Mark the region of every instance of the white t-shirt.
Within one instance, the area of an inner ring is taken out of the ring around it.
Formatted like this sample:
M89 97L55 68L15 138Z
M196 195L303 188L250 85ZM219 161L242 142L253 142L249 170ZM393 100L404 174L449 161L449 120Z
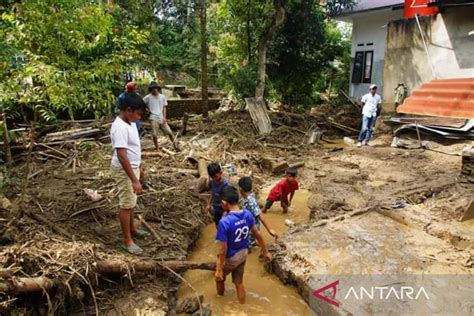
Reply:
M361 102L365 103L363 107L362 113L363 115L368 117L372 117L377 115L377 105L381 104L382 102L381 96L377 94L373 95L370 93L368 93L363 96Z
M112 165L116 167L121 167L121 164L118 158L117 153L117 148L127 148L127 156L131 164L132 168L139 168L141 161L141 147L139 135L135 122L129 124L123 121L118 115L112 124L110 133L111 137L112 149L113 147Z
M150 93L144 97L144 101L150 110L151 114L150 116L150 120L158 120L161 124L163 120L163 108L168 105L167 101L164 95L162 94L154 95Z

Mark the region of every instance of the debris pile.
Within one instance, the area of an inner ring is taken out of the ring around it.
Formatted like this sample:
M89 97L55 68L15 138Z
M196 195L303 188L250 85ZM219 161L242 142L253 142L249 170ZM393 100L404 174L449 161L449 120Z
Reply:
M206 164L212 161L219 161L232 181L237 181L237 175L253 175L256 184L262 184L265 177L285 170L267 166L263 157L280 157L282 164L300 167L304 164L294 152L298 148L299 155L306 149L306 132L314 123L302 116L283 113L270 113L275 127L271 133L263 136L257 135L248 112L239 111L228 113L219 113L205 119L200 116L188 117L186 136L178 136L183 151L175 152L168 140L160 139L161 148L156 152L146 133L143 142L143 159L146 175L143 185L145 193L139 198L136 210L137 222L151 233L145 240L136 240L145 251L144 257L133 260L119 249L121 237L117 214L117 193L109 171L112 152L108 137L109 122L96 127L94 122L80 122L73 126L68 123L55 129L35 129L35 133L23 129L23 143L15 144L15 161L5 185L6 196L2 198L0 241L0 290L0 308L5 311L15 309L26 312L33 308L44 313L94 312L102 305L106 309L116 308L115 302L121 294L116 288L129 286L150 273L168 276L151 281L163 288L175 289L179 278L174 274L188 269L213 269L213 263L192 264L185 261L190 248L198 237L202 227L210 222L210 216L203 211L209 195L201 192L206 188L207 175ZM30 305L31 296L19 294L29 282L36 284L36 304ZM173 306L173 297L165 293L159 303L165 306ZM183 122L175 121L170 123L182 133Z
M439 117L394 117L389 120L389 123L400 126L394 130L393 135L398 138L404 131L416 131L418 135L421 132L445 138L454 139L474 139L474 119L463 119Z

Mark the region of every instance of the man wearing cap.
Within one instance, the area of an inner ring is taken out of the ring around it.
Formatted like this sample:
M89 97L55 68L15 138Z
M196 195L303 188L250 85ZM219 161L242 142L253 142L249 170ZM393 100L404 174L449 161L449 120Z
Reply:
M362 98L363 109L362 112L362 126L359 135L358 140L357 147L361 147L364 143L370 146L370 140L377 117L380 113L382 101L381 97L377 93L377 86L374 84L372 84L369 89L369 93L365 94Z
M150 112L150 117L152 132L153 141L156 148L158 151L158 131L161 130L164 134L168 136L173 144L174 148L179 151L179 147L178 143L171 130L166 120L166 113L167 101L165 97L161 92L161 87L154 81L150 83L150 84L148 89L150 93L144 97L145 104L146 104Z

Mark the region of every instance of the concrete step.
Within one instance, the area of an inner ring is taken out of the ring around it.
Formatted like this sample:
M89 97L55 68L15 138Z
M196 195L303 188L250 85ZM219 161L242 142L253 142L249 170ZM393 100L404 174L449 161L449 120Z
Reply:
M421 86L421 90L428 89L440 89L447 90L445 89L454 90L473 90L474 88L474 82L447 82L441 81L437 82L435 81L431 81L433 82L426 83Z
M447 98L437 98L433 97L433 98L420 97L412 96L405 100L404 104L419 105L433 106L452 107L466 107L470 108L474 111L474 100Z
M452 83L461 82L474 83L474 78L453 78L449 79L449 78L447 79L438 79L431 81L434 82L448 82Z
M474 90L460 90L440 89L425 89L421 90L417 90L413 91L412 96L415 97L433 98L448 99L461 99L474 100Z
M439 79L423 84L420 89L413 91L411 96L406 99L402 105L398 107L397 112L402 113L437 116L460 118L466 119L470 118L474 118L474 78L454 78L452 79Z

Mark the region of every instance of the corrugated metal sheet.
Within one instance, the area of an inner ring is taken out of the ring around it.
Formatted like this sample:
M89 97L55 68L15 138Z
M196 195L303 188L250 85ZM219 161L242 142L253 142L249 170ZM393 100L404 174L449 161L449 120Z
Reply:
M455 118L474 119L474 78L460 78L458 79L450 79L434 80L428 83L423 84L420 89L413 91L412 95L406 99L402 106L397 107L397 112L401 113L422 115L448 117Z
M355 4L351 9L346 9L336 16L341 16L348 15L361 12L368 11L383 9L389 8L395 6L399 6L404 4L404 0L358 0Z
M465 119L456 118L434 117L390 117L390 122L401 124L407 124L414 123L429 126L447 127L452 128L461 128L467 124Z
M359 11L363 11L370 10L387 7L397 5L404 4L404 0L359 0L354 8L353 12Z

